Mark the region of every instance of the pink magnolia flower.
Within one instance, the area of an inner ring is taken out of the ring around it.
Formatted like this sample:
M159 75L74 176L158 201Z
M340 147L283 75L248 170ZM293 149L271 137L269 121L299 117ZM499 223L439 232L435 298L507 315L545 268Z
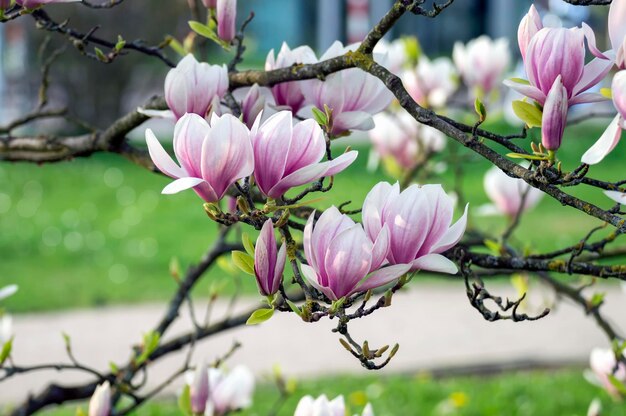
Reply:
M567 93L568 106L583 103L603 101L604 97L599 94L585 92L603 79L612 67L612 62L598 50L595 44L595 36L592 29L585 24L580 28L543 28L540 24L540 19L535 9L533 6L522 21L518 34L518 39L529 84L516 82L512 80L504 80L505 85L534 100L543 106L557 78L561 75L561 81ZM591 51L597 58L585 65L585 37Z
M431 61L425 56L421 56L415 69L405 71L401 74L401 78L405 87L413 99L419 104L424 107L430 107L439 108L445 105L448 99L454 92L457 86L456 79L457 76L455 68L449 58L443 57Z
M31 9L41 6L49 4L79 2L83 0L16 0L17 4L23 7Z
M590 367L596 378L595 382L596 382L610 394L615 397L620 397L619 391L616 388L610 381L609 376L612 376L620 382L626 382L626 366L622 363L617 363L615 355L612 349L594 348L590 355Z
M626 3L622 0L616 0L611 3L608 20L608 30L612 48L612 52L611 56L615 58L615 63L620 70L626 69Z
M453 60L467 87L471 90L478 90L480 94L488 95L499 83L510 61L510 52L507 38L500 38L495 41L484 35L472 40L465 45L459 42L455 43L453 50Z
M208 368L208 378L209 394L206 403L204 415L209 416L223 416L251 406L255 385L254 377L250 370L243 366L237 366L227 373L217 368ZM191 386L194 379L194 372L187 372L185 375L186 383Z
M236 36L236 22L237 0L217 0L216 5L217 35L223 40L230 43Z
M342 171L356 159L358 152L351 151L340 156L331 161L320 162L326 151L326 146L323 131L315 121L310 119L294 124L291 111L282 111L275 114L262 124L259 117L251 130L251 134L256 168L254 174L257 185L264 194L272 198L278 198L292 187L303 185L325 176L332 176Z
M204 414L209 396L209 383L208 370L204 361L201 365L197 366L196 370L193 374L193 379L190 385L190 399L191 409L194 414Z
M358 292L382 286L399 278L410 269L410 265L404 264L381 268L389 250L389 234L387 226L382 228L380 234L373 243L368 238L361 225L356 223L346 215L341 214L337 208L333 206L322 213L314 227L315 213L311 214L305 227L303 240L304 252L309 265L301 264L302 272L307 281L315 288L326 295L330 300L334 301Z
M315 399L311 396L308 395L301 398L297 406L294 416L346 416L346 408L344 399L342 395L338 396L330 402L324 394ZM361 416L374 416L372 405L368 403L365 407Z
M543 196L543 192L531 186L521 179L510 177L497 167L494 166L486 172L483 183L485 192L494 205L495 210L500 213L511 217L515 216L519 210L526 211L536 206ZM482 212L490 209L481 207Z
M223 197L229 187L237 180L252 174L254 166L254 157L248 128L237 118L229 114L218 116L213 114L210 125L201 117L195 114L186 114L177 122L174 133L174 152L180 166L169 156L150 129L146 129L146 140L151 158L158 169L176 180L165 187L161 193L172 194L191 188L207 202L217 202Z
M111 396L110 385L108 381L105 381L102 385L97 386L90 400L89 405L89 416L109 416L111 411Z
M390 249L386 259L392 264L411 264L411 270L427 270L453 274L457 272L456 264L440 254L456 245L464 234L467 221L467 205L463 215L455 224L451 226L454 207L453 200L444 191L441 185L412 185L401 193L398 183L391 185L386 182L379 182L368 194L364 202L362 213L364 227L368 237L373 241L386 235L388 229Z
M227 69L225 65L221 66L198 62L193 55L189 54L179 62L177 66L169 71L165 79L165 99L174 117L178 120L187 113L195 113L205 118L213 106L219 106L219 100L224 97L229 85ZM150 116L159 116L163 115L150 111L143 110Z
M255 252L254 269L258 287L260 292L264 296L268 296L273 295L278 292L282 280L283 272L286 261L286 246L284 242L278 251L273 228L273 222L269 218L264 224L255 246Z
M312 80L302 84L302 91L307 102L323 110L325 104L333 110L332 119L332 135L340 135L351 130L368 130L374 127L372 116L384 110L391 102L393 98L392 94L379 79L357 68L351 68L327 76L325 80ZM352 45L345 48L338 40L328 49L320 59L322 61L339 56L351 50L355 50L358 45Z
M273 49L267 55L265 66L266 71L289 67L295 64L309 64L317 62L317 58L313 50L308 46L302 46L292 49L290 49L287 43L283 43L280 50L276 56ZM302 85L309 81L293 82L279 83L271 88L276 105L280 108L290 109L296 115L305 105L305 99L302 93Z
M615 75L612 82L612 91L613 103L618 112L614 119L609 124L607 128L601 136L591 148L587 150L581 159L582 162L591 165L596 164L603 160L615 147L618 144L622 134L622 130L626 128L626 70L622 70Z
M409 169L415 166L420 156L428 153L441 151L445 146L446 140L444 134L431 127L419 123L409 114L405 111L391 114L386 112L380 113L374 116L375 128L369 131L369 136L378 154L382 157L392 157L402 168Z

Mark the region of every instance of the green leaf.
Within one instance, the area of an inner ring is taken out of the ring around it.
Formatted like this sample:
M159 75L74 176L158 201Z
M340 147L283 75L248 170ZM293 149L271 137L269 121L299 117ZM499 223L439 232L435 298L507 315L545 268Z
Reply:
M611 383L617 390L622 396L626 396L626 386L613 375L609 373L608 378Z
M313 117L317 123L321 126L327 126L328 122L328 118L327 118L326 114L316 107L312 108Z
M479 117L480 121L480 122L484 122L486 118L487 114L486 108L482 102L479 98L476 98L474 105L475 110Z
M226 50L230 50L230 44L219 38L214 29L209 26L199 22L195 21L189 21L188 23L190 27L193 31L199 35L209 39L220 45L220 46Z
M595 292L589 302L591 308L595 308L601 305L604 301L605 297L605 293L601 293L597 292L596 294Z
M516 83L526 85L530 85L530 82L528 80L520 78L517 78L513 77L515 78L510 78L510 81L512 81Z
M512 103L513 110L518 117L527 124L529 128L536 127L541 127L542 121L542 111L533 104L523 101L517 100Z
M498 256L501 254L502 250L502 246L496 241L489 239L485 239L484 241L484 245L491 251L496 255Z
M13 338L10 339L10 340L4 343L1 350L0 351L0 366L2 366L6 360L10 355L12 350L12 346Z
M411 62L417 62L422 54L422 50L421 46L417 37L413 36L404 39L405 49L408 57L410 58Z
M285 299L286 303L287 303L291 310L299 316L301 316L302 313L296 304L288 299Z
M97 57L101 62L109 62L109 58L104 54L102 50L96 47L95 46L94 50Z
M186 383L182 392L178 399L178 404L179 408L183 414L188 416L192 416L191 402L190 391L190 386Z
M119 35L118 34L118 39L116 45L115 44L115 49L118 53L119 52L125 47L126 43L126 41Z
M548 160L547 156L543 155L532 155L528 154L512 153L508 153L506 156L510 158L519 159L534 160L538 160L542 161L544 160Z
M173 257L170 259L169 266L169 271L170 275L176 279L179 279L180 275L180 265L179 261L177 257Z
M168 44L175 52L181 56L185 56L186 52L183 46L178 40L171 36L167 36L166 40Z
M81 408L83 407L80 407L76 409L76 413L75 416L87 416L87 415L83 409Z
M242 240L245 250L250 256L254 257L255 253L255 248L248 234L243 232L242 236Z
M160 336L156 331L151 331L145 334L144 333L143 344L143 350L141 354L136 361L136 365L139 366L143 364L150 356L154 352L158 346L160 341Z
M252 275L255 275L254 266L254 259L248 254L244 252L240 251L233 251L231 255L232 255L232 259L234 264L241 270L245 273Z
M109 362L109 367L112 373L112 374L116 375L119 371L119 369L117 365L113 362Z
M609 88L601 88L600 90L600 94L606 98L608 99L612 99L612 90Z
M268 320L272 317L274 313L274 309L259 309L254 311L251 315L246 322L246 325L255 325L260 324Z

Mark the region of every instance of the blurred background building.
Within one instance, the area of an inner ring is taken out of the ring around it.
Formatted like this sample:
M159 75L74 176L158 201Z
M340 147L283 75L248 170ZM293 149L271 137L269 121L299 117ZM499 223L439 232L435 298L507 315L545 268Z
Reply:
M155 59L132 53L107 65L83 57L61 35L44 33L35 29L34 20L29 15L0 26L0 124L31 108L37 97L41 59L57 48L67 46L66 50L52 71L51 103L67 106L79 116L97 125L105 125L121 113L142 104L152 94L161 93L167 67ZM239 22L254 10L255 17L248 31L245 67L261 67L269 50L278 49L284 40L292 47L308 43L321 52L337 39L347 42L355 42L363 38L369 29L393 5L393 0L239 0ZM425 53L433 56L450 54L455 41L467 41L482 34L509 38L514 57L517 53L516 33L519 20L533 2L529 0L465 0L456 2L436 19L408 15L403 17L388 38L404 35L417 35ZM127 40L142 39L152 45L161 43L166 35L172 35L182 41L188 32L189 12L185 1L142 0L123 4L110 10L95 10L73 4L49 6L47 10L58 22L69 19L69 25L85 33L98 24L97 36L114 39L120 34ZM572 6L560 0L539 0L534 2L549 25L574 25L585 19L589 21L589 8ZM211 44L206 57L200 57L211 62L225 62L229 56ZM50 36L49 48L40 56L37 46L44 36ZM605 19L605 8L595 8L597 22ZM147 11L146 4L158 4ZM176 59L174 52L168 49L168 54ZM598 33L601 44L604 36Z

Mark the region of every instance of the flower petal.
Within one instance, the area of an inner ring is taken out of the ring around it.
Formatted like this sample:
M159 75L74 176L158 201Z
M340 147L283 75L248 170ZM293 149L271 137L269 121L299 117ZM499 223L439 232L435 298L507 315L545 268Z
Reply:
M612 200L621 204L626 204L626 193L624 193L617 191L604 191L604 194Z
M178 166L164 149L156 137L151 129L147 129L145 135L149 153L153 162L158 169L165 174L173 178L185 177L189 175L185 170Z
M412 262L412 270L424 270L442 273L455 274L459 271L455 263L440 254L428 254L417 259Z
M200 178L190 177L184 177L175 180L169 184L162 190L162 194L174 194L194 187L204 182L204 180Z
M382 268L375 271L366 277L366 278L355 290L361 292L383 286L399 278L411 269L411 264L399 264Z
M590 147L581 158L582 163L592 165L601 162L615 147L620 140L622 131L619 125L621 117L619 113L610 123L602 135L591 148Z
M433 247L432 251L436 253L440 253L445 251L454 246L460 241L464 234L466 229L467 223L467 219L469 203L465 208L464 213L455 224L450 227L447 231L441 238Z

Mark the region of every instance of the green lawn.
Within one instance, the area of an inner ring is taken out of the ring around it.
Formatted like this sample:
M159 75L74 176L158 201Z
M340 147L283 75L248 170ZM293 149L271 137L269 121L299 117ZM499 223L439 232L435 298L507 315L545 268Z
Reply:
M45 165L0 163L0 285L16 282L22 289L5 304L11 312L23 312L165 299L175 289L175 283L168 273L169 261L176 256L183 267L198 260L213 239L218 227L205 216L200 199L190 192L169 196L160 195L160 191L169 179L148 172L115 155L102 154L65 163ZM561 208L557 202L546 197L537 208L523 219L522 227L514 238L523 246L544 250L575 242L598 222L572 209ZM352 199L352 208L359 208L368 191L378 181L388 179L381 171L370 173L365 170L368 148L357 146L361 153L356 163L344 173L336 177L335 188L317 205L323 207ZM577 167L580 156L601 132L601 127L579 128L568 130L564 148L559 153L565 171ZM474 208L488 201L482 187L482 178L489 165L474 155L473 160L466 164L464 196ZM590 170L593 176L611 179L623 178L623 163L618 159L624 145L620 145L606 161ZM216 267L196 292L200 295L207 293L211 283L224 281L232 286L233 276ZM501 232L507 224L503 218L474 218L470 224L485 227L495 233ZM612 203L598 191L587 188L575 191L577 195L593 198L600 206L609 207ZM431 182L443 182L447 190L453 190L452 168ZM254 284L248 277L243 277L245 291L254 292ZM502 125L487 127L507 131ZM447 160L448 150L438 158ZM449 148L456 145L451 140Z
M377 416L419 416L423 415L490 416L584 416L591 401L595 398L602 400L603 416L626 415L626 405L613 401L605 392L583 380L581 369L572 369L559 371L533 372L520 372L494 376L480 376L434 379L426 375L382 377L371 374L365 377L343 376L297 383L295 392L279 411L278 416L292 416L299 398L307 394L316 395L325 394L331 398L343 394L350 409L350 416L360 411L367 401L371 402ZM263 383L257 388L253 408L238 414L245 416L268 416L278 398L276 387ZM162 416L179 414L174 400L148 404L134 414L143 416ZM73 407L50 412L46 416L73 415Z

